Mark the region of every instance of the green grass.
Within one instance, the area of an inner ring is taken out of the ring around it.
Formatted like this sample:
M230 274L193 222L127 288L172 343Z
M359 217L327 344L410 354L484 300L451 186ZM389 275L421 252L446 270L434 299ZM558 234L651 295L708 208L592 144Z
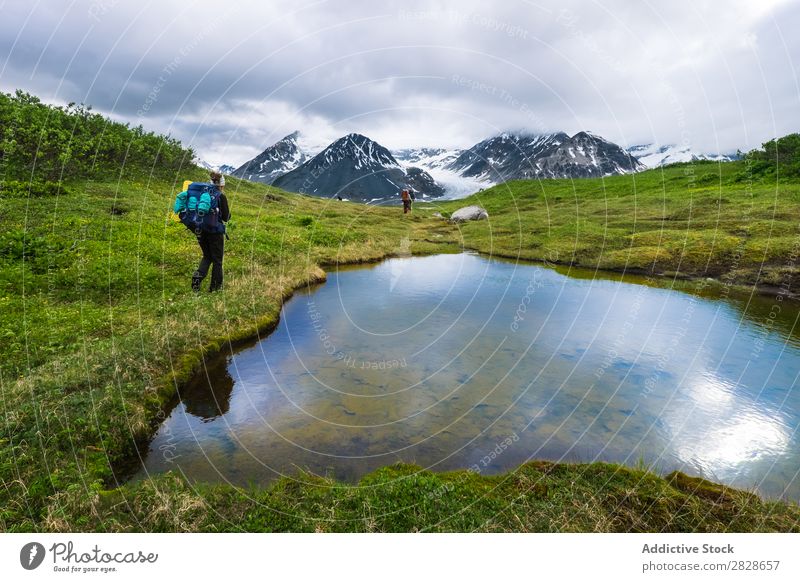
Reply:
M414 531L509 532L791 531L800 532L799 509L777 502L762 502L757 496L677 473L661 478L645 471L602 463L579 465L532 462L501 476L484 476L468 471L435 474L412 465L392 465L369 474L356 485L346 485L311 475L300 475L298 479L283 478L266 489L239 489L227 486L191 486L173 474L100 494L96 502L69 508L74 513L85 512L82 528L103 531L155 531L354 532L410 532ZM57 519L47 524L54 529L70 529L74 525Z
M192 295L188 280L200 255L195 240L168 212L178 185L165 181L72 181L59 195L9 196L0 203L0 309L2 420L0 431L0 530L204 531L229 530L336 531L486 530L490 531L798 531L798 505L764 502L753 495L676 475L666 479L641 470L603 464L577 465L529 464L505 476L485 477L463 472L439 475L404 466L382 469L353 487L307 476L298 481L285 479L266 489L244 490L226 486L192 487L173 475L160 475L147 482L116 487L113 473L152 432L164 404L207 356L274 326L283 300L296 288L324 277L323 267L336 262L370 262L410 248L413 253L447 252L468 248L494 254L606 269L716 277L742 284L796 282L797 270L790 257L798 235L800 184L741 181L743 164L695 164L693 180L684 166L601 180L513 182L489 189L466 201L416 206L413 216L403 217L398 208L381 208L309 198L230 178L227 189L234 216L226 249L226 283L223 293ZM488 209L491 220L456 226L430 216L436 208L447 213L469 203L479 203ZM205 177L197 168L176 179Z
M194 237L169 214L177 185L165 182L91 182L70 184L67 195L4 199L0 209L4 230L0 237L0 335L3 341L0 369L3 421L0 433L0 529L38 529L62 513L64 500L95 495L114 483L111 467L124 462L151 433L163 404L174 394L175 384L186 380L207 355L266 330L276 322L282 302L296 288L325 278L321 265L378 260L401 249L407 238L413 252L431 252L434 246L419 240L421 219L405 219L390 210L278 192L262 185L230 179L227 188L233 215L226 252L226 281L223 293L194 295L188 284L200 256ZM63 517L79 529L84 515ZM204 173L194 169L186 177L203 180Z
M732 284L767 286L785 284L798 288L800 267L791 257L800 249L800 182L760 178L748 180L746 162L723 163L699 162L691 164L680 164L636 174L598 179L513 181L490 188L462 201L417 206L419 211L428 216L437 211L445 215L466 204L478 204L488 209L490 220L463 224L451 239L483 253L598 269L683 277L713 277Z

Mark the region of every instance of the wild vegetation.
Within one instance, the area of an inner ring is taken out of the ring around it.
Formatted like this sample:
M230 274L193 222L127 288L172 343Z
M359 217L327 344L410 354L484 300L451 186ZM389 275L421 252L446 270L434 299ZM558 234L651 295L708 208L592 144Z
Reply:
M39 192L38 185L74 179L127 178L135 176L168 176L193 160L193 150L183 147L178 140L146 131L140 126L131 127L92 112L90 107L79 104L71 103L64 107L45 104L37 97L18 90L14 95L0 93L0 174L5 189L9 181L15 180L34 185L33 192Z
M281 480L268 489L248 490L224 486L191 486L175 475L162 475L138 484L119 484L119 470L142 450L174 389L214 354L275 325L282 301L297 287L325 278L323 268L339 262L370 262L410 248L413 253L449 252L471 247L489 253L606 268L727 277L740 283L796 280L793 257L800 184L765 173L740 180L749 162L695 165L693 181L682 167L598 180L512 182L480 193L472 200L418 208L405 218L397 210L300 196L230 177L227 188L233 214L226 254L226 285L222 294L192 294L188 280L199 256L195 240L169 211L182 180L206 178L191 162L191 152L176 141L105 120L82 106L52 107L22 93L1 96L2 186L0 193L0 408L0 529L65 531L372 530L601 531L798 531L800 509L676 474L664 479L640 469L601 464L577 465L528 464L504 476L486 477L465 472L436 475L404 465L382 469L353 487L309 476ZM447 212L472 201L487 207L491 220L457 227L431 215L436 208Z
M795 133L765 142L760 149L752 150L743 156L748 163L749 172L744 172L740 175L740 179L745 180L751 176L762 177L769 177L775 180L791 180L800 178L800 134Z
M706 162L679 164L635 174L595 179L567 180L512 181L484 190L465 200L439 204L421 209L429 216L437 211L445 215L466 204L479 204L487 209L491 220L462 224L454 242L485 253L595 269L641 273L664 277L665 284L674 278L711 277L729 285L760 286L762 291L779 286L800 291L800 219L800 180L785 175L780 179L763 168L763 159L772 141L742 161L724 163ZM793 163L788 160L779 163L778 168L791 168ZM800 149L790 158L800 161Z

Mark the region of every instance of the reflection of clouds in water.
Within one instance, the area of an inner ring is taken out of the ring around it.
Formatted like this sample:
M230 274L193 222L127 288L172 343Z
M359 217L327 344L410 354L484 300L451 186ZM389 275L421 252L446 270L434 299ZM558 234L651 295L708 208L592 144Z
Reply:
M711 430L694 453L699 462L704 466L709 468L727 465L734 466L766 457L773 457L785 452L789 444L789 436L784 428L777 422L759 413L735 415L726 425Z
M703 372L698 371L694 376L695 380L689 384L688 395L696 405L703 409L718 413L722 405L728 408L736 405L736 385L717 375L707 371Z
M763 403L759 403L732 383L711 373L696 374L688 382L687 405L674 409L670 424L673 434L671 441L680 459L694 464L710 474L729 476L741 470L746 464L765 459L776 459L789 450L791 435L778 412L768 415ZM692 425L709 427L689 441L679 437L685 426L688 431Z
M370 333L392 333L404 330L440 306L440 301L447 298L454 288L479 282L484 271L464 261L470 255L439 255L430 257L393 258L376 266L370 282L371 295L368 304L372 311L364 312L365 301L360 286L362 282L354 279L337 277L336 282L340 302L331 305L325 316L336 314L346 317L355 325ZM406 321L401 328L396 321L384 321L380 316L382 311L392 308L399 300L408 305L424 304L428 309L416 314L414 320Z
M680 469L738 486L757 486L765 494L800 499L796 470L800 463L794 427L800 417L800 395L795 388L800 352L770 336L756 359L751 358L753 336L741 331L752 326L718 302L691 299L690 295L609 281L569 279L547 268L489 261L469 254L391 260L369 269L336 273L310 296L298 296L284 306L280 327L264 341L233 356L226 381L235 380L228 412L207 424L189 414L173 414L154 443L172 445L189 477L219 480L217 470L243 484L251 479L266 482L273 476L263 465L291 473L299 466L354 479L385 463L402 460L437 469L464 467L513 432L521 439L491 470L509 468L529 458L634 462L642 456L664 471ZM511 334L509 325L534 276L540 281L519 329ZM368 364L404 357L408 365L383 369ZM160 454L148 455L150 470L167 468ZM328 351L329 346L347 356L347 361Z
M409 266L410 262L406 260L394 260L390 262L389 269L391 274L389 291L392 292L395 286ZM404 237L401 241L399 246L394 250L398 257L406 258L406 259L411 257L410 248L410 241L408 237Z
M423 257L393 258L378 266L377 270L381 271L383 276L387 276L391 279L392 272L402 271L403 275L402 279L403 285L410 289L437 289L441 291L445 291L450 288L456 278L467 275L475 275L475 269L465 269L464 260L470 255L438 255L430 257Z

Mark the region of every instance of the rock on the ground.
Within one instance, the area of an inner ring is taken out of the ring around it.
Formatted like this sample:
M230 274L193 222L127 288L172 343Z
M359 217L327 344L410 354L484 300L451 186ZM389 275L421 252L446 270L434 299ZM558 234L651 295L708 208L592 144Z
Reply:
M474 205L458 209L457 211L453 212L450 218L451 222L465 222L469 220L479 220L488 219L488 214L486 210L479 206Z

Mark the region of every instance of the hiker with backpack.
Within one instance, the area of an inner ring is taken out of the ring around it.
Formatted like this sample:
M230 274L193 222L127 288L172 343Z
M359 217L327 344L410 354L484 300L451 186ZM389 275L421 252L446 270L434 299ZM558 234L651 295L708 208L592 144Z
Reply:
M403 205L403 213L406 214L411 212L411 204L412 200L408 189L403 189L401 192L401 197Z
M213 292L222 288L223 280L223 266L224 244L226 233L225 223L231 218L227 199L224 193L225 181L221 173L212 170L210 174L211 183L195 182L191 183L186 190L178 194L173 208L182 221L195 235L202 252L202 256L198 269L192 274L191 287L196 293L199 289L211 266L211 277L209 291Z

